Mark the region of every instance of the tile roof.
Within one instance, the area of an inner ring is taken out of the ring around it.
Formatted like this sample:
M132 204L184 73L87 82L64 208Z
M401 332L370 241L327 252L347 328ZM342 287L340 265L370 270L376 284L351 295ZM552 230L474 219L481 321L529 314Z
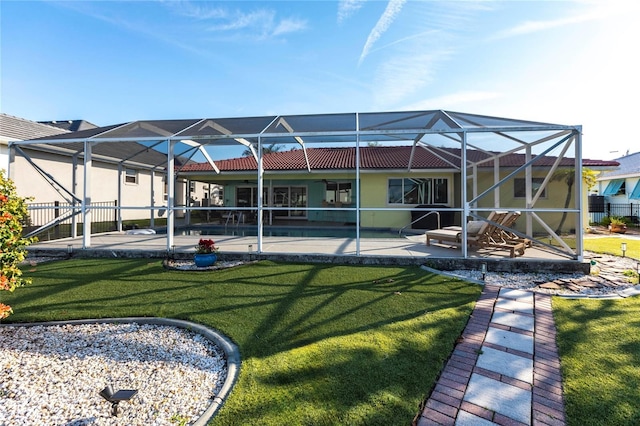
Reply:
M13 140L28 140L36 138L45 137L69 132L66 130L29 120L9 115L4 113L0 113L0 139Z
M631 175L640 176L640 152L628 155L615 159L620 165L618 169L608 172L604 173L599 176L599 179L607 179L616 176L626 176Z
M378 146L374 147L361 147L360 168L370 170L381 169L407 169L411 153L412 146ZM332 148L307 148L310 167L314 170L346 170L355 168L355 147L350 147ZM460 149L442 148L439 156L426 149L416 148L411 167L413 169L448 169L453 168L452 163L457 165L461 162L455 157L460 155ZM265 170L278 171L306 170L306 165L303 149L269 153L264 155L263 162ZM214 161L221 171L254 171L258 168L254 158L249 156L224 160ZM525 154L510 154L500 158L500 166L505 167L515 167L523 165L525 161ZM182 168L181 172L199 172L214 170L208 163L191 163ZM583 165L589 167L614 167L618 164L614 161L607 161L583 159ZM467 152L468 160L477 161L486 158L490 155L479 151L471 150ZM555 162L555 157L546 157L535 165L542 166L550 166ZM572 166L574 160L567 158L562 161L563 165ZM481 167L493 167L493 161L487 161Z

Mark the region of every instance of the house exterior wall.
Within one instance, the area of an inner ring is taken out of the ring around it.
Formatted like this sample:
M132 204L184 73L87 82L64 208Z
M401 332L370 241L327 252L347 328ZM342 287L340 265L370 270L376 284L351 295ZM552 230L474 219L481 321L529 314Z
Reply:
M93 197L92 202L114 202L118 197L118 180L122 179L121 206L122 220L148 219L152 216L150 210L138 208L151 205L151 174L150 170L136 169L137 184L125 182L125 173L119 178L117 165L103 162L93 159L91 173L91 193ZM12 178L15 182L18 195L32 198L29 203L52 203L56 201L67 205L67 200L21 155L16 155L12 168ZM73 188L73 179L74 169L72 157L50 153L25 149L33 161L40 167L55 178L58 183L81 199L83 195L83 180L84 166L81 157L76 168L76 189ZM156 172L153 178L154 192L153 198L155 206L167 205L164 199L164 176L162 172Z
M533 207L537 209L557 209L564 208L567 197L568 187L564 180L552 180L547 183L546 196L540 196ZM510 179L499 187L499 207L508 210L526 209L526 198L515 197L515 179ZM562 220L563 213L559 212L538 212L537 215L555 231ZM479 172L478 187L478 194L493 186L494 182L493 172ZM576 226L577 218L575 213L568 213L561 232L566 233L573 232ZM494 208L494 194L490 193L478 202L478 208ZM535 219L532 223L532 231L534 235L538 235L548 233ZM569 202L567 208L575 209L575 195L576 185L574 184L569 195ZM534 170L532 172L532 178L542 180L546 177L548 170ZM516 223L514 229L525 233L526 222L523 218ZM509 169L501 169L499 174L500 180L505 178L513 171ZM514 176L520 180L524 178L524 174ZM586 190L581 197L586 200Z
M412 218L412 211L416 205L400 205L388 203L388 191L389 179L400 178L447 178L449 200L445 205L451 208L460 208L460 175L451 171L418 172L396 171L373 171L367 170L360 173L360 206L363 210L360 214L360 225L365 228L387 228L398 229L411 226ZM310 222L330 221L355 223L355 212L343 210L340 214L335 204L325 198L325 184L323 180L352 183L352 203L340 205L342 209L356 208L356 177L354 173L283 173L273 174L265 173L264 182L265 190L274 186L301 186L306 188L308 210L305 217L299 217ZM229 177L221 175L217 184L224 189L224 206L231 210L239 205L236 196L236 188L241 187L253 187L257 191L256 177L253 173L241 176L234 176L232 180L221 180ZM547 184L546 196L538 199L534 207L542 209L555 209L564 208L568 189L566 181L552 181ZM498 189L500 207L509 210L519 210L527 208L525 198L514 198L514 180L510 179ZM493 171L485 169L478 172L477 194L482 193L494 184ZM547 213L539 212L538 215L554 230L559 226L563 213L559 212ZM577 221L576 213L568 213L561 231L567 233L575 229ZM493 209L495 205L493 191L479 200L478 208ZM536 221L532 219L532 230L535 235L544 235L549 233ZM533 178L544 179L548 170L541 169L533 171ZM526 221L523 217L516 224L516 229L526 233ZM569 198L569 208L575 208L575 184ZM502 168L499 174L500 179L506 178L513 169ZM470 185L467 189L469 199L473 198L473 189ZM455 213L456 224L460 224L460 213ZM275 207L270 201L265 200L265 206ZM525 178L523 174L515 178ZM586 189L583 196L586 201Z
M9 164L9 153L7 143L3 141L0 141L0 170L5 170L3 171L7 172Z
M640 181L640 177L636 176L627 177L623 176L618 176L605 180L598 181L597 186L598 193L602 194L609 183L614 180L625 180L625 188L624 193L617 195L609 195L605 196L605 202L612 203L620 203L624 204L633 203L640 203L640 200L636 199L635 200L630 198L629 197L639 181Z

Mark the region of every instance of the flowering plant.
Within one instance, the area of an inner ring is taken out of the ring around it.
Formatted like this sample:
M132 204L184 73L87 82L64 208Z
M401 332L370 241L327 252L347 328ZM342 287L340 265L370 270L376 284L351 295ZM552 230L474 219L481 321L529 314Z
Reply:
M214 253L218 251L218 249L215 245L215 242L211 239L200 239L198 243L199 244L195 246L196 252L198 254L205 254Z

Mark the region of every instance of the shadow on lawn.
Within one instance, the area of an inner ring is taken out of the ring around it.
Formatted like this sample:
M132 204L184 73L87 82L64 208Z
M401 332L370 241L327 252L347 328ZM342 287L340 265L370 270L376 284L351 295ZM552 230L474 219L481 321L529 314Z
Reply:
M640 297L634 297L621 300L587 300L555 301L554 306L554 313L558 330L558 344L562 365L567 413L569 424L640 424L640 411L636 408L640 393L640 340L635 330L640 329Z
M346 266L319 264L281 264L268 261L209 273L163 270L159 261L139 260L92 259L65 261L40 265L26 275L33 276L34 284L17 290L9 301L17 311L9 320L22 322L79 318L158 316L189 320L219 330L239 344L243 366L240 382L245 391L236 393L219 415L224 421L239 418L261 422L272 413L284 413L294 410L314 424L391 424L389 418L406 425L412 419L463 328L480 291L478 286L428 273L417 267ZM259 392L261 400L257 401L251 390L254 385L275 391ZM260 368L275 360L284 364Z
M16 312L9 321L35 321L136 316L161 316L195 321L220 330L235 340L243 349L243 356L264 356L312 343L325 338L355 333L416 317L431 312L467 304L477 299L479 288L459 281L451 281L416 268L363 267L317 264L290 265L265 262L209 273L182 271L165 271L159 265L160 261L87 259L80 261L63 261L39 265L25 275L32 275L34 283L10 295L10 302Z

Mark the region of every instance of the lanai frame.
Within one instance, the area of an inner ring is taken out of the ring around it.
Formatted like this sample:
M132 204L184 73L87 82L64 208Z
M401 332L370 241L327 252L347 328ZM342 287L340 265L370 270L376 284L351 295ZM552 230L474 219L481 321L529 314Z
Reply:
M427 149L460 171L460 208L453 208L464 218L482 218L480 211L501 210L499 189L517 174L525 173L525 206L520 208L526 219L526 235L531 237L534 220L549 234L570 257L582 262L583 243L582 184L581 126L544 123L439 110L417 111L351 113L249 117L138 121L26 141L10 142L10 177L16 153L28 157L21 146L32 145L62 148L83 159L83 194L66 191L80 202L79 211L83 218L85 230L91 228L91 172L93 153L112 143L132 142L163 152L167 162L143 165L151 171L167 174L168 198L166 206L147 206L152 212L167 209L166 249L168 253L173 246L176 211L184 208L176 205L174 183L181 170L176 165L176 157L192 158L197 152L210 164L215 173L221 173L206 148L240 144L250 150L257 164L258 206L258 252L263 252L264 206L263 200L264 174L262 147L269 144L298 145L303 151L311 144L349 144L356 147L355 179L360 180L360 146L370 143L411 143L413 150ZM572 158L574 162L574 208L535 208L536 201L565 158ZM576 243L574 252L538 213L566 213L575 217ZM142 166L136 158L139 153L112 149L98 155L102 160L108 157L122 168L132 163ZM541 163L541 159L557 150L561 151L547 167L548 171L536 194L533 189L532 168ZM525 162L501 179L499 160L507 155L524 152ZM494 180L492 187L478 191L478 166L493 162ZM364 210L360 204L360 186L356 184L356 255L360 255L360 212ZM459 162L447 160L439 148L447 144L460 147ZM462 257L468 258L466 222L462 220ZM493 194L493 208L479 207L478 201ZM487 157L475 161L467 157L470 150L482 152ZM83 232L83 248L91 248L91 232ZM574 157L565 157L573 144ZM496 145L508 147L496 153ZM312 168L307 159L307 168L310 173ZM412 170L410 159L406 172ZM470 177L471 191L466 188ZM118 210L128 208L119 204Z

